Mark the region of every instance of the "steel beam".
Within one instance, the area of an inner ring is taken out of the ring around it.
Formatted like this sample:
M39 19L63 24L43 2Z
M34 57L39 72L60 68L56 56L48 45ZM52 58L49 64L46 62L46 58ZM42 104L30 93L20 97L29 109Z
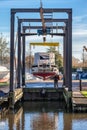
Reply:
M37 33L21 33L21 36L32 36L37 35ZM66 34L64 33L49 33L48 35L60 36L64 36Z
M26 30L27 29L33 29L31 30L36 29L42 29L42 26L24 26L22 27ZM63 26L53 26L50 28L55 29L63 29L65 27Z
M67 85L66 84L66 80L65 82L66 78L66 26L63 31L65 34L65 36L63 38L63 64L64 68L63 77L63 86Z
M59 46L59 42L32 42L31 41L30 46Z
M13 89L14 85L14 58L15 60L14 55L14 23L15 19L14 14L15 13L11 12L11 24L10 37L10 92L13 92L14 87Z
M27 12L32 13L37 13L38 12L39 13L40 12L40 8L21 8L23 9L18 8L14 9L15 8L11 9L11 12L16 13L29 13ZM71 12L71 8L65 8L67 9L63 8L43 8L43 12L46 13L51 13L55 12L62 13L67 13Z
M17 84L17 88L20 88L21 84L21 33L20 35L21 29L21 23L19 19L18 20L18 68L17 66L18 70L18 75L17 80L18 78Z
M67 19L55 19L45 18L44 21L47 22L67 22L69 20ZM36 19L34 18L28 19L23 18L19 20L22 22L42 22L42 20L40 19Z
M23 36L22 39L23 50L22 55L22 86L25 86L25 36ZM23 33L25 33L25 29L23 27Z
M68 58L68 62L69 66L68 64L69 75L68 88L69 91L72 91L72 12L69 12L68 14L69 18L68 22L69 20L68 25L68 52L69 50L68 54L69 52Z
M69 58L68 60L69 51L68 38L69 37L68 30L68 21L66 24L66 33L65 37L66 35L65 39L65 43L64 47L65 53L64 57L65 61L64 67L65 71L65 85L68 89L69 85Z

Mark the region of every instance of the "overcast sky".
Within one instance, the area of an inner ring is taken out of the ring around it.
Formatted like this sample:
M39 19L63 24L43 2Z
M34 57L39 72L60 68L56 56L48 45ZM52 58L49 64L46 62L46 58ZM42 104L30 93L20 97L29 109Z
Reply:
M73 14L73 19L72 34L73 38L72 39L73 55L74 56L77 58L82 59L82 54L83 46L86 45L87 47L87 0L42 0L43 6L43 8L72 8ZM40 8L40 0L0 0L0 32L4 34L3 35L7 37L7 38L9 42L10 36L9 38L10 34L10 9L13 8ZM62 42L60 38L56 39L58 38L53 38L52 41L56 41L56 40L60 42ZM25 17L26 19L26 15L24 14L23 14L18 17ZM62 49L62 45L60 45L60 52L64 51ZM39 36L38 40L42 39ZM31 39L32 42L33 38L33 36ZM49 41L49 38L48 39ZM28 43L28 40L27 41Z

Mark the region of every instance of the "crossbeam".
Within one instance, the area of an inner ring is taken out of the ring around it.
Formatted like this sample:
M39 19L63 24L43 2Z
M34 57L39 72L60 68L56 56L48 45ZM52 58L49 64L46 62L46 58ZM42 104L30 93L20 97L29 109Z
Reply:
M29 13L27 12L32 13L37 13L38 12L39 13L40 12L40 8L21 8L23 9L17 8L16 9L14 8L10 10L12 11L10 12L15 13L19 13L17 12L22 13L22 12L25 13ZM58 12L62 13L61 12L65 13L69 13L73 11L72 10L71 8L65 8L67 9L61 8L44 8L43 11L45 13L51 13L56 12L60 13Z
M23 26L24 29L42 29L42 26ZM49 28L56 29L64 29L64 26L53 26Z
M32 36L37 35L37 33L21 33L21 36ZM51 35L54 36L52 35L57 36L64 36L66 34L64 33L49 33L49 35Z
M59 46L59 42L31 42L30 45L33 46L31 45L36 46Z
M49 18L45 18L44 21L47 22L67 22L69 20L67 19L55 19ZM40 19L33 19L35 18L31 19L27 19L23 18L19 20L22 22L42 22L42 20Z

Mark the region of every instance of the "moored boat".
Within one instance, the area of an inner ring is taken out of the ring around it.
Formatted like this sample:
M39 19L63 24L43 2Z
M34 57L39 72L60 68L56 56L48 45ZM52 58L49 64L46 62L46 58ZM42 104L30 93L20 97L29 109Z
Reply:
M0 82L7 82L8 81L10 76L9 75L9 69L6 69L8 68L4 66L0 66Z

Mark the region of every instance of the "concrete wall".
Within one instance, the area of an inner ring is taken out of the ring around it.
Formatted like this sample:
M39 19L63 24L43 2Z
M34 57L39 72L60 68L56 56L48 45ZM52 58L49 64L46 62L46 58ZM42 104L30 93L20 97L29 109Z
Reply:
M63 93L63 89L61 88L62 89L57 88L59 89L49 88L24 88L23 91L24 92L23 96L23 100L27 101L28 100L32 101L37 100L49 100L47 101L52 100L64 100Z

